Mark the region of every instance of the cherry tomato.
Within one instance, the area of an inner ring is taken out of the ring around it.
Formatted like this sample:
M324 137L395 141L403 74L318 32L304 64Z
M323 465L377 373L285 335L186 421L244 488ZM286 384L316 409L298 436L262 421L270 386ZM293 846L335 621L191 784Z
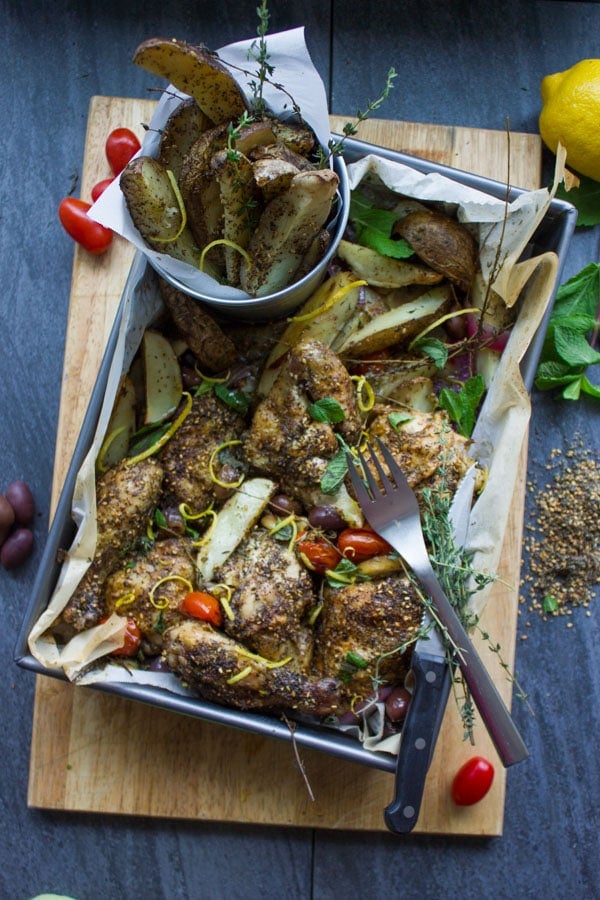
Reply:
M320 574L324 574L326 570L335 569L341 559L341 555L334 545L323 539L316 538L300 540L296 545L299 552L306 560L309 568Z
M139 648L141 641L141 632L137 624L134 619L128 617L123 646L111 652L110 656L127 657L135 656Z
M221 606L217 598L207 592L195 591L187 594L184 598L180 605L180 610L187 615L210 623L216 626L221 626L222 622L222 613Z
M115 176L119 175L127 164L140 149L141 145L136 135L129 128L117 128L110 133L106 141L105 148L106 156L110 166Z
M379 555L387 555L393 549L386 540L372 530L347 528L338 535L337 546L341 554L352 562L357 563Z
M109 229L96 222L86 214L92 205L77 198L67 197L60 202L58 211L60 222L69 235L90 253L97 255L105 252L111 244L113 237L113 232Z
M476 756L469 759L457 772L452 783L451 792L454 803L460 806L472 805L480 801L488 792L491 787L494 776L494 767L489 761L482 757Z
M112 178L107 178L100 181L92 188L91 192L91 196L93 203L100 197L113 181L115 179L111 177Z

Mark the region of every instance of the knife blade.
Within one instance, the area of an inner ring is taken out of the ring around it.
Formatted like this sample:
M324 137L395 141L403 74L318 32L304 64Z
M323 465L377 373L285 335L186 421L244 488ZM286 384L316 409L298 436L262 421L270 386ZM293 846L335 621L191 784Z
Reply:
M416 641L411 660L411 673L413 681L413 691L410 704L403 724L401 741L396 769L393 801L384 809L384 819L389 830L398 833L408 833L414 828L419 815L426 779L446 707L451 685L451 673L444 644L438 628L429 613L425 611L422 621L423 636ZM463 547L466 542L475 481L475 466L467 471L454 496L449 515L456 547Z

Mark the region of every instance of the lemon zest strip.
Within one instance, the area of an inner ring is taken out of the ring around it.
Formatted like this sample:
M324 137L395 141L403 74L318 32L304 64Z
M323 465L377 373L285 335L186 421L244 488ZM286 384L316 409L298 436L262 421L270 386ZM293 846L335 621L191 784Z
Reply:
M275 661L269 660L259 654L254 653L248 650L240 648L235 648L238 655L251 659L265 666L266 668L271 669L282 667L291 661L292 656L288 656L280 661Z
M465 308L451 312L444 315L426 327L417 335L413 339L408 346L409 351L413 348L417 342L430 332L447 321L458 316L470 314L481 314L482 310L479 308Z
M356 383L357 404L360 412L366 413L373 409L375 402L375 394L371 384L363 374L359 376L351 376L351 380Z
M242 444L242 440L230 440L232 441L225 442L216 447L211 454L209 461L209 473L212 481L219 486L228 489L235 489L240 487L243 482L245 477L243 473L240 476L235 482L225 482L219 479L215 473L214 468L214 463L219 453L224 449L228 447Z
M108 467L105 464L105 458L108 451L118 436L119 436L126 430L126 426L122 426L112 430L105 438L100 448L96 464L97 470L101 473L105 473Z
M124 594L115 601L114 607L115 611L124 607L130 605L135 602L136 598L135 592L131 591Z
M231 608L230 603L233 593L233 589L225 583L219 583L214 586L213 590L222 607L227 618L232 621L236 618ZM218 592L221 588L224 592L224 595Z
M199 267L201 271L204 271L204 261L207 253L216 246L223 245L227 246L235 250L241 254L249 267L252 265L250 254L246 250L236 243L228 239L222 238L220 239L216 239L208 243L203 249L201 253Z
M290 317L286 320L289 322L301 322L308 321L318 316L327 311L344 297L350 290L363 286L367 286L368 282L364 280L358 280L344 286L334 293L332 297L321 306L316 309L304 314Z
M155 237L151 240L161 243L167 243L176 241L182 235L187 223L187 214L182 195L176 180L174 174L171 170L167 170L166 173L169 180L178 205L181 218L181 223L175 235L171 237Z
M188 592L192 592L194 589L190 581L182 576L176 575L169 575L162 578L154 584L149 593L149 600L154 607L159 610L165 610L169 605L169 599L165 596L155 599L155 592L164 583L172 581L177 581L183 583L186 587Z
M252 673L252 667L249 665L239 672L227 679L227 684L232 685L242 680Z
M135 456L127 459L127 466L133 465L153 455L161 449L170 439L175 433L187 417L192 407L192 395L188 392L184 391L182 395L185 399L185 405L183 410L172 423L166 432L153 444Z

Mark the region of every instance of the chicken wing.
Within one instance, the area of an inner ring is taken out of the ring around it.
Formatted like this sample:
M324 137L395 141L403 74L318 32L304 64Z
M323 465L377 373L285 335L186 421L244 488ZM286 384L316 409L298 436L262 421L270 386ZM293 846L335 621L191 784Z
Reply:
M163 468L155 459L149 458L132 465L125 459L109 470L98 480L96 488L97 544L94 558L64 610L56 629L57 633L83 630L94 626L104 614L103 586L106 579L120 564L124 556L134 552L137 543L146 530L150 516L157 504L163 479Z
M392 575L380 580L353 584L337 588L325 587L323 595L323 607L316 626L312 671L315 676L341 678L340 696L346 701L371 698L377 685L384 683L394 684L403 680L409 668L410 653L401 653L400 648L418 633L423 612L423 606L413 585L406 576Z
M311 577L288 546L276 540L260 528L242 543L223 566L215 574L215 579L234 588L230 602L233 618L224 620L225 631L253 651L271 660L276 660L291 657L289 667L298 671L307 671L312 657L313 631L307 623L307 617L316 604L316 597Z
M274 666L261 657L251 653L242 645L202 621L189 620L168 630L164 636L164 656L169 666L191 690L210 700L240 709L293 710L308 714L323 715L334 713L338 707L337 683L332 679L326 678L318 680L292 670L286 665Z

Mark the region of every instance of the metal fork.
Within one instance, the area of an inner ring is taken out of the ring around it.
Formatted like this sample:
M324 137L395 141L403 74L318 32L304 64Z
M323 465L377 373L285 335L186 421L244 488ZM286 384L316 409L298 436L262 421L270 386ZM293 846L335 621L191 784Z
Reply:
M357 499L369 524L393 546L413 572L430 598L434 615L445 631L452 647L456 648L457 659L465 681L504 766L508 767L527 758L528 751L498 691L457 614L440 585L433 571L423 535L417 499L404 474L383 442L376 438L379 450L389 472L389 477L371 444L367 444L373 467L368 465L363 452L357 452L368 488L358 472L351 455L347 453L348 468Z

